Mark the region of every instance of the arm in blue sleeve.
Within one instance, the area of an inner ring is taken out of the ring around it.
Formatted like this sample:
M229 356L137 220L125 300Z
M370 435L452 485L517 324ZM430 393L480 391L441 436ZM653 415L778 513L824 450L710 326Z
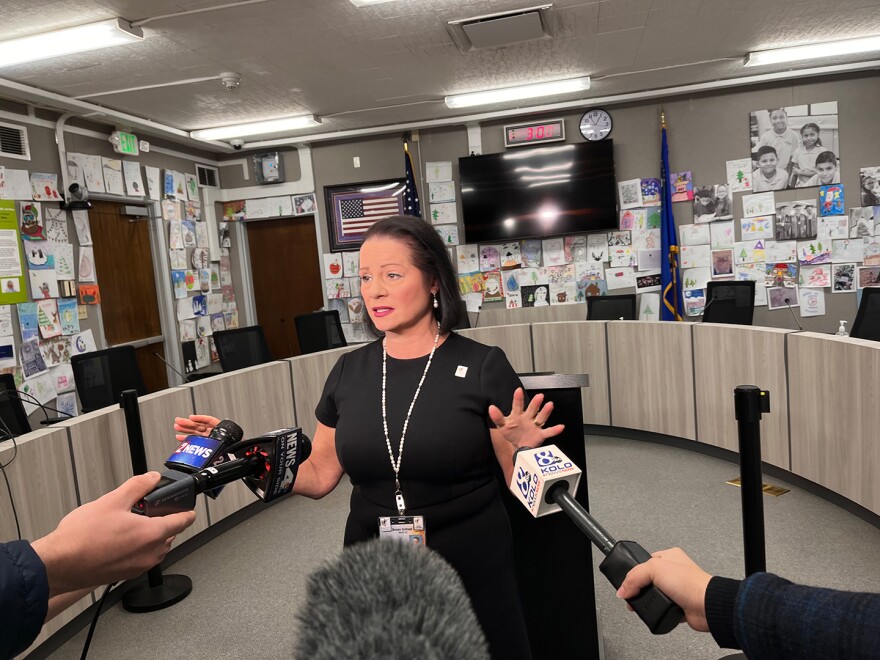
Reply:
M0 625L0 658L11 658L25 650L39 634L47 614L49 595L49 589L47 573L43 563L27 541L14 541L0 544L0 613L2 613L2 625Z
M757 573L744 580L739 590L734 612L734 631L741 648L750 660L809 660L822 658L873 659L880 658L880 594L857 593L797 585L771 574Z

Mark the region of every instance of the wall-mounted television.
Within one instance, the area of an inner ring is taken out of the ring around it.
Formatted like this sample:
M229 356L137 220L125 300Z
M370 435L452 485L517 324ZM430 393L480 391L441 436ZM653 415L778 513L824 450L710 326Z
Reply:
M463 222L466 243L481 243L586 232L617 228L616 191L612 140L515 150L489 155L461 157L459 161Z

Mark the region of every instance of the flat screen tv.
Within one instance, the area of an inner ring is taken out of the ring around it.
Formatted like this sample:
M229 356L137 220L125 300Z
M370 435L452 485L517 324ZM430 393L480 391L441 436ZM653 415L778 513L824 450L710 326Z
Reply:
M616 207L616 191L612 140L523 149L511 149L503 153L459 158L463 223L466 243L482 243L534 237L552 236L616 228L618 223Z

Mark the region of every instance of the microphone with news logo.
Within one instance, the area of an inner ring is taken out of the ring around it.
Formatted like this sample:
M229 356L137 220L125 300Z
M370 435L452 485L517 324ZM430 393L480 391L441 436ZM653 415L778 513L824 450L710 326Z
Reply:
M166 461L164 465L169 469L191 474L210 466L215 466L227 461L227 453L229 447L242 440L244 434L242 428L233 421L226 419L219 422L212 430L209 436L188 435ZM214 499L223 491L221 487L206 493Z
M294 657L312 660L336 660L340 658L381 658L385 660L409 660L413 658L453 658L457 660L489 660L488 645L459 575L438 553L427 547L404 542L375 539L346 547L339 558L325 565L308 578L306 605L297 615L298 633Z
M514 457L514 471L510 489L535 518L562 510L605 556L599 567L601 571L616 589L620 587L629 571L637 565L650 559L651 555L634 541L615 541L600 525L573 497L582 471L555 446L549 445L531 449L518 449ZM640 594L626 601L654 634L667 634L680 623L684 615L680 607L654 586L642 588Z
M224 448L230 458L193 472L174 469L164 471L157 486L133 507L132 511L150 517L162 516L195 508L197 495L212 490L239 479L266 504L292 492L299 465L307 459L311 451L311 442L299 428L288 428L270 432L256 438L241 441Z

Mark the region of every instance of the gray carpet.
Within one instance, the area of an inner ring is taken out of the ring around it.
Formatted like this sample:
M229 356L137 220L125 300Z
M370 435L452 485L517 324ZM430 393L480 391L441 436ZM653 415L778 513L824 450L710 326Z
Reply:
M195 590L183 603L157 613L132 615L117 605L100 617L89 657L93 660L127 658L291 658L296 633L291 612L298 611L304 598L306 575L339 552L350 490L346 482L319 503L296 497L259 514L190 554L170 570L191 576ZM651 551L678 545L688 551L707 571L734 577L743 575L739 489L723 483L738 474L735 465L685 450L636 441L592 436L586 440L591 511L615 538L636 540ZM822 499L792 487L792 492L778 498L764 497L768 570L803 583L846 589L880 592L880 531ZM729 653L719 649L708 635L696 633L683 625L667 636L651 636L637 617L615 598L612 588L596 570L596 591L607 660L676 660L721 658ZM60 660L79 658L85 637L84 630L51 656ZM602 556L594 550L594 562L597 566Z

